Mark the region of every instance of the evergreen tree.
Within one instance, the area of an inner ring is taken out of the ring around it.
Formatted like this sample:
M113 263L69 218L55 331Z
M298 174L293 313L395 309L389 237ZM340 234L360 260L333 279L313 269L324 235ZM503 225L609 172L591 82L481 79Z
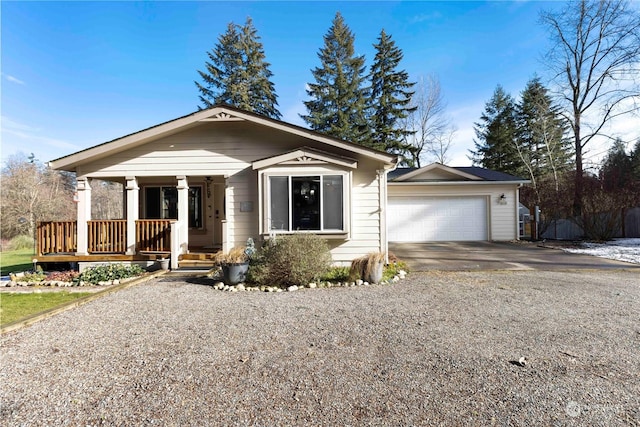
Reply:
M371 109L370 123L372 147L380 150L403 155L408 149L405 142L407 137L415 132L404 128L401 121L417 108L409 105L414 92L408 91L416 84L409 82L409 74L404 70L398 70L399 64L403 57L403 53L387 33L383 29L378 39L378 44L373 45L376 51L375 59L370 71L370 80L371 84L369 105Z
M481 123L475 123L474 129L478 140L474 140L476 151L471 151L473 163L482 167L520 176L527 174L516 147L515 139L517 135L515 102L511 96L505 92L499 84L491 98L485 105L485 110L481 117Z
M322 65L313 69L312 74L315 79L315 83L309 83L307 93L312 99L304 102L309 114L301 116L311 129L348 141L365 145L370 145L368 127L366 118L365 103L367 92L362 86L364 77L364 56L354 56L354 35L345 23L339 11L335 17L330 28L324 38L324 47L320 49L318 55Z
M630 156L631 157L631 161L632 175L636 181L640 182L640 137L636 142Z
M274 85L270 79L273 75L269 68L270 64L265 59L264 49L251 18L248 18L244 26L237 25L232 22L228 24L226 32L218 38L218 42L211 51L207 53L210 61L205 62L206 71L198 71L202 79L203 83L195 82L200 93L199 98L202 104L199 108L209 108L214 105L223 103L272 118L279 119L281 115L277 108L277 98Z
M600 177L603 183L604 189L608 191L616 191L614 190L629 188L634 179L633 166L633 152L631 155L627 154L624 142L618 138L614 142L603 162L600 172Z
M568 128L560 113L559 109L552 101L547 89L540 81L539 77L534 77L527 84L516 110L517 128L516 148L534 188L539 179L550 175L558 187L560 174L568 170L573 166L572 149L572 143L566 136Z

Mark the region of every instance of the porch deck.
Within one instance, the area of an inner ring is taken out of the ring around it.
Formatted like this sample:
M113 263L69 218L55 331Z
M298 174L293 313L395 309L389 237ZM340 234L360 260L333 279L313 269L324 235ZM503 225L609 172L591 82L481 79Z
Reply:
M34 258L38 263L93 262L115 262L154 261L171 256L171 224L176 221L168 220L136 220L135 249L134 253L128 253L127 243L127 225L126 220L97 220L87 222L88 254L77 253L77 221L51 221L38 223L37 232L37 252ZM219 248L209 248L195 247L189 249L188 253L184 253L177 256L179 267L204 267L213 265L213 259Z

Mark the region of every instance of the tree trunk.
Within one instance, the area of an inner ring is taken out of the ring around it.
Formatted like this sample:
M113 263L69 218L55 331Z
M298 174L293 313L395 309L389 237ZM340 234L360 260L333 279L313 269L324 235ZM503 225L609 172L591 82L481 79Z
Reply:
M573 213L574 217L580 216L582 212L583 186L583 170L582 147L580 131L580 116L577 112L574 127L575 149L575 156L576 172L574 180L574 190Z

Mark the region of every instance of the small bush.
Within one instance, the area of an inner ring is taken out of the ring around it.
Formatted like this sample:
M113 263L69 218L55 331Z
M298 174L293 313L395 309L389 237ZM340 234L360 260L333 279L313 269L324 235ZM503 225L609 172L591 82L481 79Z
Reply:
M320 279L322 281L335 283L338 282L344 282L350 280L350 267L331 267L328 272L321 276Z
M399 274L400 270L407 272L409 271L407 264L403 261L398 260L395 257L395 262L389 264L385 267L383 275L383 281L390 281L394 277Z
M83 271L75 280L82 281L89 283L96 284L100 282L109 281L117 279L122 279L137 276L143 274L144 270L139 266L135 264L130 265L118 264L108 264L106 265L101 265L89 268Z
M369 282L375 274L375 271L379 266L385 262L385 253L373 252L353 260L351 264L350 275L353 278L359 278Z
M69 271L61 271L51 272L46 276L45 281L50 281L73 282L80 274L80 273L76 271L71 270Z
M233 248L226 254L221 251L216 254L214 258L214 262L216 265L235 264L240 264L249 261L249 257L246 252L246 247L239 246Z
M253 259L248 274L248 281L261 285L278 285L282 286L305 285L327 273L331 263L331 256L326 241L319 237L311 234L293 234L295 235L284 236L268 241Z
M45 274L40 271L36 271L38 272L33 272L25 273L23 277L19 278L17 278L17 281L22 282L36 283L45 280Z
M11 239L9 246L11 250L34 249L34 241L33 237L26 235L20 235Z

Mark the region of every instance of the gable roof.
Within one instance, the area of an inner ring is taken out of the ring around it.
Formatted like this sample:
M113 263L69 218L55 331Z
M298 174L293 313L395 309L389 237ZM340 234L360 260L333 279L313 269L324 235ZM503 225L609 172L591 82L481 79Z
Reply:
M418 177L423 174L426 174L430 172L443 174L457 178L466 180L477 180L481 178L463 171L459 171L458 169L437 163L432 164L419 168L410 168L413 169L395 177L394 181L408 181Z
M207 109L198 111L142 130L77 152L51 161L50 166L55 169L72 170L77 166L151 141L155 139L170 135L198 125L204 122L216 122L245 121L285 132L357 154L392 165L398 162L397 156L329 136L292 124L269 118L228 105L220 104Z
M398 168L389 172L387 176L390 183L412 182L413 183L436 183L453 182L458 183L463 182L472 183L505 183L522 184L529 183L531 181L502 172L496 171L474 166L466 167L453 167L447 166L437 163L432 164L421 168ZM438 178L424 179L420 179L420 175L427 174L430 172L443 172L450 175L453 179L442 179Z
M313 149L309 147L302 147L302 148L274 156L252 162L252 169L257 170L276 165L283 164L333 164L354 169L357 168L357 161L354 159L318 150Z

